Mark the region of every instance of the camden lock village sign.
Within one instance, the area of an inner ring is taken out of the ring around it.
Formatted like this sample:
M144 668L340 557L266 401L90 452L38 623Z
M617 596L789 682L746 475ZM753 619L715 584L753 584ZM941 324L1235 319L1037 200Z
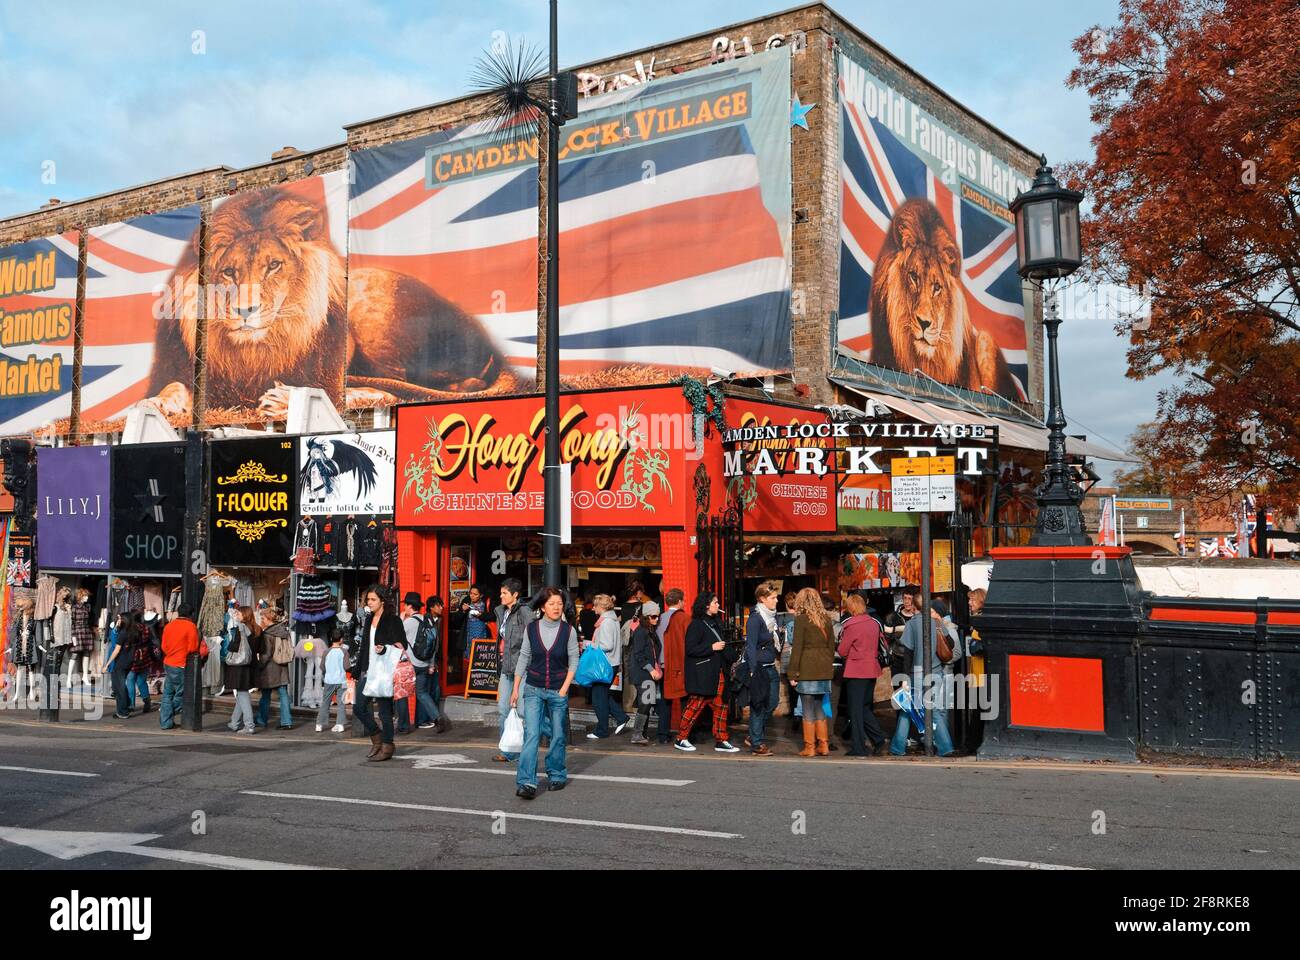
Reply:
M865 422L861 423L825 422L743 427L723 433L725 477L803 474L808 476L888 474L892 458L936 457L942 453L954 456L956 474L970 476L982 474L998 437L996 426L982 424Z

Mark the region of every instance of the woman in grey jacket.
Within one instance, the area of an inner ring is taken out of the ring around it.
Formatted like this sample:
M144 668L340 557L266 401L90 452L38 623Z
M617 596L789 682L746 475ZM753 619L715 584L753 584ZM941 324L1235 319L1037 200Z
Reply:
M615 602L612 596L600 594L593 599L593 608L598 617L592 640L593 644L604 653L615 674L616 679L622 663L622 638L620 621L613 609ZM593 705L597 716L597 726L587 735L588 739L603 739L610 736L608 725L611 710L617 725L613 731L615 735L621 733L629 723L629 718L618 699L610 699L611 683L592 683L591 688Z

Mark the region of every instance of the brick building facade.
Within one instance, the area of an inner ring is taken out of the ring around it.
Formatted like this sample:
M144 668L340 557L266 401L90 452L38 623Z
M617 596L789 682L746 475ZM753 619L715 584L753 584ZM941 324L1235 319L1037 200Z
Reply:
M776 44L791 47L791 96L817 106L807 115L809 129L791 126L791 259L793 366L791 380L778 379L773 395L825 404L850 398L830 377L874 384L870 365L840 359L834 332L839 308L840 216L840 144L837 54L843 49L894 85L903 95L973 143L995 152L1028 179L1038 166L1035 154L963 107L825 5L817 3L576 67L591 90L639 80L651 63L656 78L694 70ZM0 221L0 247L72 229L84 229L198 202L208 213L212 199L347 168L349 152L455 127L484 115L485 98L465 97L346 125L346 142L303 152L277 151L276 159L244 169L216 166L82 200L58 203ZM1028 334L1028 412L1041 417L1043 391L1041 326L1031 322ZM895 389L936 400L935 388L904 374L893 379ZM965 401L1000 415L1022 413L1004 402L989 408L988 398L969 393ZM539 374L543 344L538 336Z

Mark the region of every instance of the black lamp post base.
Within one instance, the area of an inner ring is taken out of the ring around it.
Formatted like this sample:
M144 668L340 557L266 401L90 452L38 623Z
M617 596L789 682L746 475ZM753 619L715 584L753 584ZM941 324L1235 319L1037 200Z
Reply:
M1085 530L1079 499L1068 491L1057 488L1051 488L1039 493L1035 531L1029 543L1034 546L1091 546L1091 541Z

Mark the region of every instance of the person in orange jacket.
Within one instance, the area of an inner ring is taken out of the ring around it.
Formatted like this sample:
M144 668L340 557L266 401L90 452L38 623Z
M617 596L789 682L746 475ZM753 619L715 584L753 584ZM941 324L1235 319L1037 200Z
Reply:
M163 630L161 641L165 679L159 716L161 729L171 729L182 720L185 668L187 657L200 651L200 638L193 619L194 610L187 602L179 606L177 618L167 624Z

